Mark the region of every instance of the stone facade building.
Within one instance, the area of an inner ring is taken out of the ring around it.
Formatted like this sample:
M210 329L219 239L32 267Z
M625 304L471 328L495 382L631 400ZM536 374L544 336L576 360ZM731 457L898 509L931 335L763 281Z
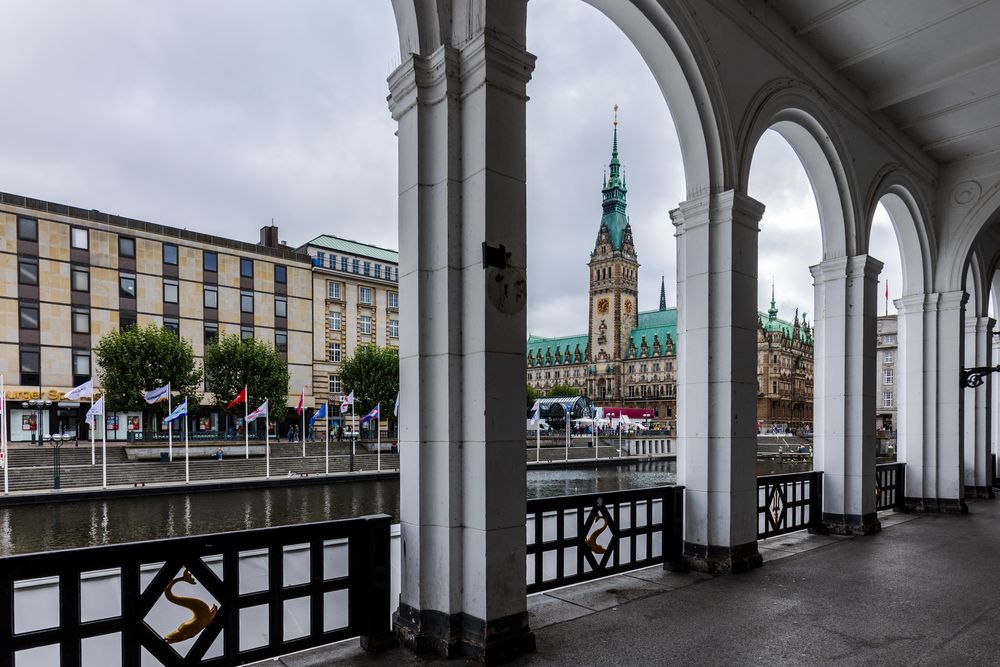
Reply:
M757 337L757 367L758 389L757 412L758 432L765 432L771 429L811 429L813 420L813 379L814 339L813 332L803 313L801 320L797 308L792 323L779 318L772 287L772 299L767 313L760 313Z
M878 390L876 396L876 428L881 433L894 433L897 427L897 412L896 369L898 356L897 323L897 315L886 315L877 318L877 356Z

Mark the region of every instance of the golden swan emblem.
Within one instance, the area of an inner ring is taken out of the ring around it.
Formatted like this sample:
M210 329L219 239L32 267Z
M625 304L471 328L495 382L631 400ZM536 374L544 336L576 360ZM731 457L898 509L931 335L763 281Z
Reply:
M608 523L605 517L601 517L602 524L600 528L596 529L592 534L585 539L585 542L592 552L598 554L602 554L606 552L606 548L601 545L597 542L598 537L608 528Z
M189 570L185 569L182 576L174 579L168 583L164 590L165 597L174 604L189 609L192 613L192 617L182 623L174 630L162 637L168 644L177 643L194 637L212 622L218 610L217 605L208 606L204 601L195 598L176 595L173 591L174 585L181 581L193 585L197 583Z

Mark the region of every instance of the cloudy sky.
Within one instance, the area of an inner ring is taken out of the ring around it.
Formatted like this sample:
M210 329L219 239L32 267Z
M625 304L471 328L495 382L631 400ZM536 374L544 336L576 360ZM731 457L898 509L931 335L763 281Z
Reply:
M396 139L386 104L386 78L399 61L393 16L388 1L296 0L294 7L271 0L87 0L0 0L0 80L6 93L0 112L0 190L254 242L258 228L274 219L284 240L296 246L323 232L396 249ZM664 100L638 53L610 21L578 0L533 0L529 4L529 49L539 58L528 92L529 331L542 335L578 334L586 329L587 260L600 222L600 183L610 155L612 105L619 104L621 157L629 188L629 213L640 259L640 309L657 307L661 275L667 278L668 304L674 305L675 246L668 214L685 195L679 148ZM790 316L795 307L812 312L810 265L820 256L819 223L808 180L789 146L775 135L764 137L755 156L750 193L767 205L760 242L760 307L766 310L773 275L781 314ZM884 213L873 238L873 254L886 261L891 286L899 286L898 251Z

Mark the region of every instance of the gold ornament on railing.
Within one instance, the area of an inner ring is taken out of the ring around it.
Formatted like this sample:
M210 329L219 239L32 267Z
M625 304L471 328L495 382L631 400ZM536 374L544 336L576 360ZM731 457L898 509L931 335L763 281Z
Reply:
M175 630L167 634L163 638L168 644L177 643L194 637L212 622L218 610L217 605L208 606L204 601L196 598L180 596L173 593L173 586L182 581L189 584L194 585L196 581L190 571L185 569L183 575L169 582L164 590L164 596L174 604L189 609L192 613L192 617L178 626Z

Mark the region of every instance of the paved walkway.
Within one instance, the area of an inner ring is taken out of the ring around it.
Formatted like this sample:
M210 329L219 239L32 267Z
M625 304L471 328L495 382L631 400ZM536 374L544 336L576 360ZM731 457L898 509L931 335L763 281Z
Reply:
M970 501L969 516L884 514L882 534L855 538L811 535L801 532L761 542L766 565L750 573L715 578L695 573L675 574L652 568L529 597L531 624L537 635L537 652L510 663L516 665L800 665L1000 665L1000 501ZM361 653L356 640L282 659L284 665L371 664L385 665L460 664L411 654L400 648L375 657Z

